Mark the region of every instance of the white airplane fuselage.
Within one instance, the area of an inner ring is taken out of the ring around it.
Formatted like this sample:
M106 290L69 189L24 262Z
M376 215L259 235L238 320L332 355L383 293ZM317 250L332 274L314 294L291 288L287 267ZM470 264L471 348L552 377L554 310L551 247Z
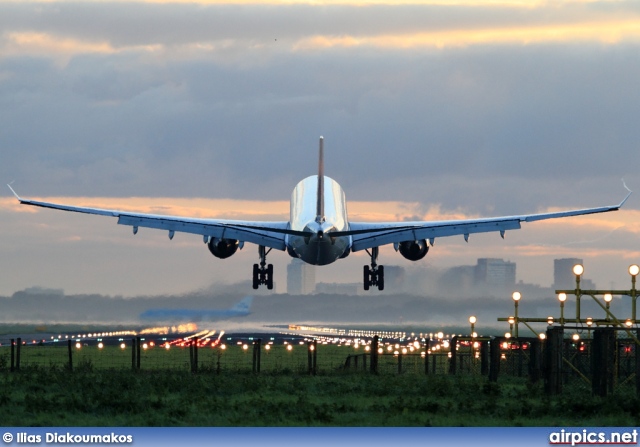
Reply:
M321 193L323 204L323 216L318 216L318 175L313 175L304 179L297 184L292 193L290 205L290 226L292 230L308 232L313 234L307 237L288 235L286 239L286 243L290 253L307 263L315 265L327 265L348 254L351 244L351 236L335 237L330 237L332 231L347 231L349 227L347 214L345 194L339 184L329 177L324 176L324 189Z

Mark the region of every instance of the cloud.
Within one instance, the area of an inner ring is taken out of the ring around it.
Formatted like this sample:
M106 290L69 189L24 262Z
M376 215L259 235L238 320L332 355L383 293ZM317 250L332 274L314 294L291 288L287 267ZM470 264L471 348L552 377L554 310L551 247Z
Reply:
M626 194L618 179L624 176L631 189L640 189L637 117L640 113L637 2L437 2L407 1L399 5L376 2L267 2L245 3L59 2L0 2L0 181L12 181L20 194L161 212L286 220L289 194L300 179L316 172L318 136L325 135L326 173L344 186L353 220L437 219L513 214L614 204ZM168 290L177 292L215 280L247 278L257 254L250 246L227 263L215 263L198 238L167 241L166 234L143 233L135 237L107 220L17 212L14 198L0 204L5 232L1 283L13 290L33 285L34 275L45 285L71 290L133 293ZM527 225L503 242L495 235L438 241L423 265L429 268L474 263L477 256L519 259L523 280L548 283L553 256L583 256L604 272L636 255L638 202L634 194L621 212L599 218ZM355 254L338 267L321 270L329 278L359 278L366 257ZM383 262L405 262L389 247L384 247ZM277 261L281 276L288 258Z

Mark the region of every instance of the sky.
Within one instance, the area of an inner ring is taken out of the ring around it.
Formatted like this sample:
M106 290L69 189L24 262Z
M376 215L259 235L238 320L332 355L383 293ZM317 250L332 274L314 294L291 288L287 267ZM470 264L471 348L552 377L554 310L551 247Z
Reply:
M297 181L316 172L318 137L325 137L325 173L340 183L346 193L350 220L405 220L507 215L616 204L627 194L621 179L635 192L621 212L526 224L503 241L495 234L439 239L424 260L412 264L388 247L381 248L380 263L437 270L457 265L473 265L479 257L505 258L517 263L517 279L546 286L553 282L553 258L583 257L586 276L602 287L629 287L628 264L640 262L640 175L640 125L640 4L636 1L472 1L272 1L0 1L0 183L10 183L22 197L148 212L238 219L287 220L289 196ZM227 261L212 257L198 236L179 234L170 242L165 232L142 229L136 236L110 218L19 207L7 187L0 195L0 296L34 286L61 288L66 292L123 295L180 293L249 279L258 248L249 244ZM359 282L368 258L360 252L316 272L319 281ZM275 265L277 290L284 293L287 254L273 251L267 260Z

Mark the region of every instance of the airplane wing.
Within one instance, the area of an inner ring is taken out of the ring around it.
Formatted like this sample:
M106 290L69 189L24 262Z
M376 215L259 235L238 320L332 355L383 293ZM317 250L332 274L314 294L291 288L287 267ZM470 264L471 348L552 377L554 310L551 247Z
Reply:
M118 218L117 224L132 226L135 235L140 227L165 230L169 232L169 237L173 238L175 232L191 233L203 236L206 243L209 238L219 238L234 239L281 250L286 250L285 239L286 234L296 234L301 233L289 229L289 222L259 222L232 220L209 219L162 215L157 215L105 209L73 206L25 199L19 197L9 184L8 186L21 204L73 212L114 217Z
M352 250L357 251L392 243L396 244L404 241L427 240L433 245L435 238L458 235L464 235L466 241L470 234L498 231L503 238L505 231L510 230L521 229L521 222L531 222L541 220L616 211L624 205L631 193L631 191L619 204L609 206L557 212L488 218L461 220L421 222L356 223L351 221L349 230L332 234L332 236L352 236Z

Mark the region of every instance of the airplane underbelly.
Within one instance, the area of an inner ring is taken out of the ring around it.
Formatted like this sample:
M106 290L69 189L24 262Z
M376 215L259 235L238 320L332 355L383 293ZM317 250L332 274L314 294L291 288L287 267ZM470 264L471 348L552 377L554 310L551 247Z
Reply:
M328 236L320 239L316 236L307 239L302 237L290 237L289 242L290 247L298 257L305 262L314 265L325 265L333 263L342 256L349 247L349 243L348 238L334 238L333 241Z

